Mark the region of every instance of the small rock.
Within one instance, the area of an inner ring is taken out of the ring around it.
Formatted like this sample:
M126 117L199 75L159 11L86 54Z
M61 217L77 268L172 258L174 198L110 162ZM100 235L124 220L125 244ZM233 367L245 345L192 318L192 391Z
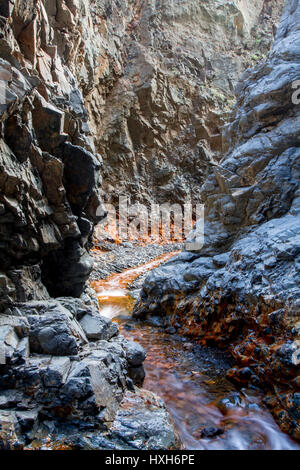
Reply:
M131 366L136 367L141 365L144 361L146 357L146 353L143 347L138 343L134 341L126 341L125 345L126 357L127 360L130 365Z
M203 439L212 438L220 435L224 433L224 430L220 428L214 427L206 427L208 428L204 428L201 432L201 438Z
M86 335L89 340L110 340L112 337L117 335L119 331L117 324L112 322L109 320L98 315L85 314L79 323Z
M145 378L145 371L143 366L140 366L136 367L130 367L128 370L128 374L129 376L132 380L134 384L138 386L142 386Z

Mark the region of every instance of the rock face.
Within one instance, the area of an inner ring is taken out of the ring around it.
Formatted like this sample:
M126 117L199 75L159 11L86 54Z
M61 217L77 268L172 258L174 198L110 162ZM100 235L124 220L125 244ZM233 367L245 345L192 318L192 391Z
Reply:
M100 202L102 155L104 160L103 174L105 182L102 192L106 199L114 200L125 191L135 200L165 202L199 198L199 186L209 170L213 151L216 157L221 148L220 126L224 121L222 114L232 96L232 88L237 76L252 62L268 51L282 2L257 0L254 6L243 1L221 2L214 0L199 1L145 2L138 0L114 1L98 0L28 0L5 0L1 3L0 70L1 97L0 106L1 131L0 148L0 225L1 303L5 307L11 301L38 300L53 296L80 296L92 267L87 251L94 226L105 214Z
M221 129L234 103L233 89L239 76L249 66L266 55L273 40L273 33L284 1L257 1L175 0L158 2L135 2L135 12L124 30L126 41L121 42L120 77L111 83L111 90L106 98L97 99L98 113L93 112L101 122L99 127L96 120L91 127L99 129L96 145L104 160L104 197L114 202L119 194L129 194L134 202L182 202L188 200L198 201L200 197L199 189L210 170L210 162L219 159L222 148ZM98 92L93 91L91 96L86 96L88 110ZM127 2L122 2L125 12Z
M11 299L19 301L45 299L49 296L40 279L51 295L69 295L80 296L92 267L92 262L87 253L88 244L94 225L101 219L101 203L99 196L101 181L100 171L102 163L101 157L96 153L89 135L86 111L78 84L68 67L62 64L63 57L55 42L55 31L51 25L51 12L57 2L15 1L4 1L1 13L0 65L1 97L0 182L1 186L0 203L0 257L3 294L0 304L7 305ZM61 5L62 11L69 12L71 21L71 11ZM20 279L22 288L20 293Z
M299 134L300 106L293 103L293 84L300 76L299 56L300 44L300 1L287 2L272 50L265 60L244 74L237 88L237 105L225 132L224 138L228 151L218 164L211 164L209 174L201 189L201 196L205 206L205 241L203 249L198 252L185 251L149 275L144 285L140 300L135 309L135 315L143 318L156 314L168 325L206 344L214 343L229 349L240 365L230 371L228 377L240 384L250 383L265 388L266 400L282 428L296 438L300 439L299 381L300 377L300 299L299 276L300 234L300 196L299 192L300 170ZM202 225L197 223L187 242L193 243L200 234Z
M93 266L89 252L94 226L105 216L100 197L102 159L95 146L93 133L99 133L99 100L110 92L110 81L121 76L117 64L121 57L120 40L127 24L121 15L130 21L137 8L136 2L103 1L67 0L1 0L0 9L0 408L0 448L7 449L55 445L67 448L138 448L143 441L145 446L179 448L180 444L166 408L154 395L136 389L135 384L141 385L144 375L143 362L146 354L120 336L117 325L99 316L97 305L93 306L85 285ZM145 410L145 421L141 419L136 430L136 440L125 430L132 420L127 400Z

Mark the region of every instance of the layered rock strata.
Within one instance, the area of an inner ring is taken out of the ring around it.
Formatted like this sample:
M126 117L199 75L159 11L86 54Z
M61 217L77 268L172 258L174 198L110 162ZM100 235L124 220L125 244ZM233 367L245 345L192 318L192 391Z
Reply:
M283 5L283 0L264 1L172 0L135 2L135 13L125 29L121 44L120 77L112 83L109 94L104 98L95 90L91 96L86 96L89 110L96 99L97 109L93 114L99 120L92 123L92 127L98 130L96 145L104 160L104 198L115 203L120 194L130 195L132 201L146 204L171 202L180 203L192 200L194 204L201 199L199 190L210 171L210 163L219 159L222 152L221 130L234 103L233 89L244 70L265 56L269 51Z

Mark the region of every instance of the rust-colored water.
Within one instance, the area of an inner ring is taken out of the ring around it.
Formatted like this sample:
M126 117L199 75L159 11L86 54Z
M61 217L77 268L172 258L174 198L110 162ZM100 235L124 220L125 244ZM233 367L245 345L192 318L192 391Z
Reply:
M262 398L258 391L249 389L237 390L225 378L226 369L230 366L230 359L221 352L193 344L180 337L168 335L160 329L132 320L131 315L134 301L126 288L139 276L171 258L175 253L170 253L137 268L127 270L120 274L115 274L104 280L92 283L98 295L101 314L118 322L123 335L142 344L147 352L147 358L145 362L146 376L144 388L153 391L163 398L173 418L181 438L187 449L233 449L237 450L256 449L300 449L300 445L291 440L288 436L282 433L269 412L262 404ZM204 437L208 429L218 429L221 434L214 437Z
M147 272L152 270L159 266L162 263L167 261L176 255L179 252L171 252L162 255L155 259L149 262L135 268L125 270L125 271L119 274L113 274L106 279L92 282L91 285L95 290L97 292L99 305L102 315L112 319L123 314L130 315L134 304L134 299L129 295L127 289L130 284L136 279Z

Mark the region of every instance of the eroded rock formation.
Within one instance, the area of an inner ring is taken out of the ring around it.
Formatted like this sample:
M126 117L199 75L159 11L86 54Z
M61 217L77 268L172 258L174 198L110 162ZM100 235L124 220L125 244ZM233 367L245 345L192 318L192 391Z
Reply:
M133 386L142 382L144 354L138 347L125 341L112 323L101 318L87 291L82 293L93 264L88 252L94 226L104 215L100 195L111 201L125 191L136 200L183 200L202 197L198 188L212 170L225 167L217 164L221 150L220 128L232 104L232 89L240 72L268 52L282 2L265 0L220 2L214 0L158 2L135 0L2 0L0 7L0 343L0 441L3 448L17 448L34 445L80 448L175 448L180 446L169 415L161 401L153 395ZM275 214L275 204L280 206L278 217L285 213L294 199L295 187L288 181L284 187L274 176L278 199L271 205L269 218ZM281 118L280 112L275 112L278 121L267 120L275 130ZM239 233L230 219L230 237ZM236 131L237 140L247 135L242 128ZM267 110L259 108L258 112L264 123ZM287 102L281 112L292 112ZM253 185L243 180L239 187ZM286 187L287 200L280 196ZM286 54L284 68L291 62ZM283 275L287 263L282 257ZM296 162L292 152L288 161ZM230 203L226 210L232 216Z
M249 64L268 52L282 2L257 0L254 6L240 0L220 3L213 0L180 2L155 2L136 0L117 1L47 0L14 1L4 0L1 7L1 31L0 46L1 68L1 119L2 127L1 150L1 234L0 257L2 271L11 275L2 278L3 296L14 297L12 279L29 277L13 271L26 265L32 281L38 278L37 270L41 268L43 283L51 295L80 295L92 266L86 251L94 225L101 218L100 193L107 199L115 201L120 193L126 192L135 201L184 201L191 198L195 201L199 198L199 188L209 171L210 164L221 149L220 127L224 122L224 112L232 100L232 89L239 75ZM35 299L45 298L45 290L36 282ZM101 176L102 156L104 160L104 186L101 191Z
M228 377L240 384L251 383L265 389L266 401L283 429L296 438L300 438L299 390L300 372L300 294L299 281L300 229L300 197L299 192L300 170L299 134L300 106L293 103L293 82L300 77L299 57L300 43L300 1L292 0L286 5L272 51L264 61L243 75L237 89L237 105L225 132L228 151L219 164L211 164L209 174L201 189L201 196L205 205L204 246L199 252L186 251L149 275L145 283L135 314L139 317L158 316L166 326L172 325L181 333L189 335L204 344L217 344L230 350L240 366L231 370ZM194 243L201 235L202 225L199 221L187 242Z
M152 393L135 387L141 384L141 374L145 353L142 347L120 335L117 324L99 316L98 308L90 302L68 297L55 300L18 303L10 311L0 315L1 362L0 369L0 449L13 449L27 448L60 449L151 449L180 448L180 443L169 415L162 401Z
M135 13L125 29L125 40L121 41L122 58L120 62L121 76L113 85L105 100L97 98L96 116L100 125L95 121L93 125L99 130L96 141L96 145L104 160L104 197L115 202L119 194L130 195L134 202L182 202L188 200L198 201L200 197L199 189L210 170L210 161L218 161L222 148L221 130L234 103L233 89L238 78L245 69L266 55L270 47L282 7L283 1L268 2L261 0L255 1L175 0L169 1L135 1ZM93 91L92 106L97 92Z
M56 448L179 448L180 444L169 415L162 402L154 394L135 388L143 382L144 372L142 363L146 356L142 349L120 336L117 325L101 317L86 287L86 282L94 264L88 252L94 227L104 215L100 197L102 159L96 150L88 123L90 110L84 106L84 97L96 89L107 64L103 50L108 46L116 64L118 46L110 35L106 40L104 14L111 18L114 25L119 24L119 15L115 18L118 1L114 3L114 12L110 8L110 2L91 2L72 0L2 0L0 7L0 299L0 448L11 449L38 446ZM133 433L133 422L138 409L142 413ZM126 14L131 15L131 6L126 4Z
M101 157L95 153L91 139L87 136L87 113L75 79L66 65L62 66L62 52L57 50L47 12L55 2L17 2L4 1L2 5L0 50L1 106L1 157L0 171L1 193L1 242L0 251L2 304L15 300L45 299L49 296L39 280L42 274L44 284L51 295L69 295L80 296L92 267L92 262L87 253L87 246L95 223L101 219L101 203L99 196L101 181ZM22 289L20 293L20 278Z

